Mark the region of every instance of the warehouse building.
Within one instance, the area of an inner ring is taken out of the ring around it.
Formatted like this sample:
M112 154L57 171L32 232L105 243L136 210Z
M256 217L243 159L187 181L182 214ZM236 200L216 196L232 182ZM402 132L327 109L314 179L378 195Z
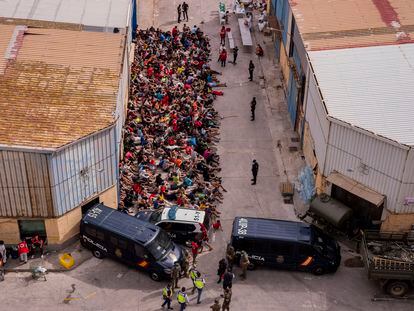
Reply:
M23 26L21 20L8 19L6 24L0 24L0 55L4 55L0 61L0 237L7 243L17 243L19 239L37 233L46 236L50 246L58 246L77 235L83 208L95 202L102 202L111 207L117 207L117 173L122 126L128 94L129 71L125 29L115 32L96 32L84 31L80 25L26 20Z
M319 0L300 1L286 0L273 0L271 10L276 17L280 33L276 41L276 55L280 61L290 120L301 138L303 150L307 163L313 168L318 193L325 192L352 208L356 214L367 219L380 222L382 230L409 230L414 223L414 127L414 95L411 90L414 80L414 28L414 4L411 0L351 1L332 0L328 2Z

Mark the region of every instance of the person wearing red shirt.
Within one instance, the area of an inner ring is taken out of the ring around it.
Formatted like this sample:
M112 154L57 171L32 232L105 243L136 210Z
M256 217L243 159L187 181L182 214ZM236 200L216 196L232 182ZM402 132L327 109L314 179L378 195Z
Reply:
M18 253L21 262L27 263L28 257L29 249L25 240L21 240L23 241L18 244Z
M32 254L32 258L34 258L34 254L38 248L40 250L41 258L43 258L43 249L44 241L36 234L35 236L31 238L31 245L33 253Z
M194 241L192 241L191 244L191 249L193 261L193 267L196 263L196 259L198 255L199 251L199 247L200 247L198 243Z

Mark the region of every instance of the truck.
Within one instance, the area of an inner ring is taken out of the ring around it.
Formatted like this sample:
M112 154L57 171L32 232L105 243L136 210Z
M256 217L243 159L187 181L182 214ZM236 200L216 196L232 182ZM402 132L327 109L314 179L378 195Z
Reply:
M404 232L391 232L369 231L363 231L361 234L361 240L360 251L369 279L379 281L382 289L393 298L404 298L414 286L414 242L409 238L409 234Z

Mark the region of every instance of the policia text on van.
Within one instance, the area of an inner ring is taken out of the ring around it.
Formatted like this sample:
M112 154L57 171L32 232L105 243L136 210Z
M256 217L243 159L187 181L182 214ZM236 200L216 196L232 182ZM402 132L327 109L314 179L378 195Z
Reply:
M94 256L101 258L108 256L114 257L129 265L136 267L149 272L150 276L153 280L159 280L164 277L169 277L175 262L182 263L182 252L181 248L173 243L168 235L160 228L149 223L141 221L135 218L105 206L101 204L97 204L88 211L81 221L80 230L80 240L82 245L92 250Z
M314 226L299 222L245 217L236 217L233 224L231 243L238 254L243 250L247 252L251 264L249 268L252 269L258 265L265 265L278 268L305 271L309 271L315 274L322 274L326 272L335 272L340 264L340 248L337 242L324 234Z

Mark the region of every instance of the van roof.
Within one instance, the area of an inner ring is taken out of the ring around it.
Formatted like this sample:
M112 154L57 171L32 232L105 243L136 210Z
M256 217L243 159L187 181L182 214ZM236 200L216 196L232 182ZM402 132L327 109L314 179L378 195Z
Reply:
M136 218L99 203L90 208L81 221L85 224L91 224L133 240L141 244L145 244L155 237L160 229L156 226L150 223L142 221Z
M233 224L232 236L261 238L268 239L274 239L276 238L280 240L310 242L311 238L311 230L310 225L302 222L298 222L282 220L245 217L235 217Z
M204 221L205 215L205 211L195 210L197 209L178 208L176 211L175 217L175 221L181 221L194 222L203 223ZM162 211L161 220L167 220L169 219L168 214L171 208L167 207Z

